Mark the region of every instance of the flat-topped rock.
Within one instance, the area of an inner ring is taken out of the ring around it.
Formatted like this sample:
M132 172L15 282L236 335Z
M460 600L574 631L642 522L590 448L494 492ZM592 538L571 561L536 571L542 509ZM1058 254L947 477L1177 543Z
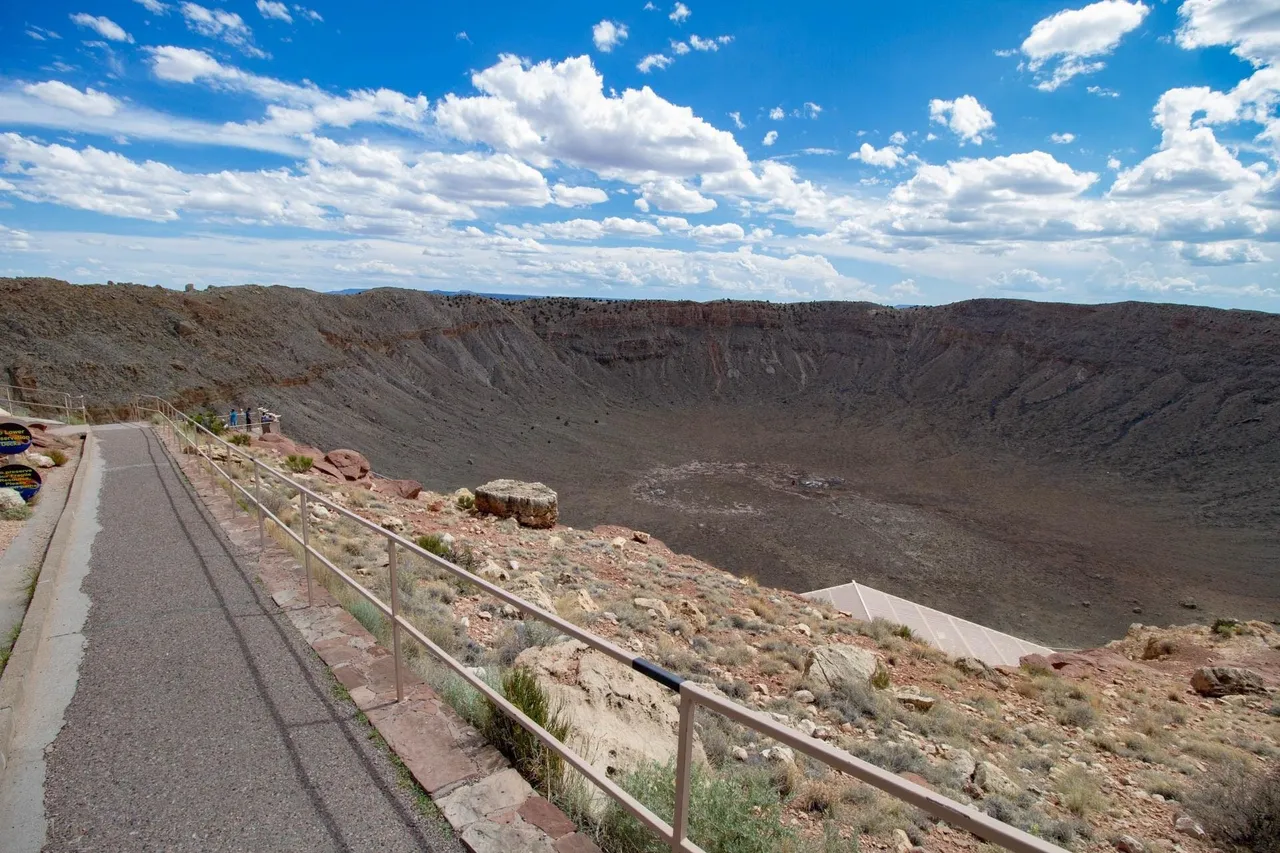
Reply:
M506 479L501 479L489 482L477 488L474 497L476 510L503 518L514 518L523 526L534 528L552 528L558 520L558 501L556 492L540 482L530 483Z

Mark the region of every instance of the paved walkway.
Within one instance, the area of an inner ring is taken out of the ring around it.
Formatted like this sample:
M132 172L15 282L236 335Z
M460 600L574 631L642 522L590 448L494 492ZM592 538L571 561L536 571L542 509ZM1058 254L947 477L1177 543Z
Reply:
M277 608L255 584L230 545L192 493L154 435L140 428L97 429L103 466L95 530L86 524L90 558L82 589L90 601L78 681L61 730L48 751L44 798L48 826L44 850L335 851L462 850L438 816L426 817L398 780L390 761L372 742L352 703L336 698L328 671Z

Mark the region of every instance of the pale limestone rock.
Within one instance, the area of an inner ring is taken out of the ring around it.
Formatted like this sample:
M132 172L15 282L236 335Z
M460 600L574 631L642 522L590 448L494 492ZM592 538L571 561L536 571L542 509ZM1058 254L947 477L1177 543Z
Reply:
M806 663L804 675L820 689L834 689L842 683L859 684L867 684L881 665L876 655L870 651L849 645L826 645L811 649Z
M529 483L503 479L489 482L477 488L474 498L478 512L491 514L503 518L513 518L521 525L534 528L553 528L558 518L558 500L555 492L542 483Z
M652 610L665 619L670 618L670 612L668 607L662 600L653 598L636 598L632 600L635 607L645 610Z
M973 779L975 783L984 793L1006 797L1016 797L1020 792L1019 787L996 765L990 762L985 761L977 764Z
M509 579L510 575L508 571L500 566L491 559L488 559L484 566L479 569L478 574L482 577L488 580L499 581L505 581Z
M921 712L927 712L935 705L937 700L933 697L926 696L914 688L905 688L894 691L895 699L900 703Z
M552 614L556 613L554 602L542 584L542 574L535 571L523 574L511 580L506 586L509 591L542 610Z
M682 599L677 602L676 609L677 615L689 622L693 627L695 631L705 630L709 624L709 620L706 616L694 602L688 599Z
M614 778L645 761L664 763L674 758L679 715L666 690L655 682L575 640L527 649L516 658L516 665L529 667L559 705L571 726L586 742L582 753L596 767ZM695 739L695 760L706 761L700 742ZM593 800L593 808L603 808L606 802L601 794Z
M28 462L35 467L40 468L51 468L55 467L55 461L50 457L40 453L28 451L26 455Z

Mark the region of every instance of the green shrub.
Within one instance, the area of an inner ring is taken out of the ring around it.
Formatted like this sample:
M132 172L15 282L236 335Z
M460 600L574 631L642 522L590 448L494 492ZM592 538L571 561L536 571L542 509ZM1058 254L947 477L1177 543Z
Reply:
M1084 701L1070 701L1056 711L1056 720L1062 725L1069 725L1084 729L1092 728L1097 723L1097 712L1092 705Z
M32 511L29 506L23 505L11 507L0 510L0 520L7 521L20 521L25 520L31 517Z
M47 454L56 466L60 467L66 464L68 460L66 453L59 449L54 449L48 450Z
M769 853L793 848L796 843L795 833L782 825L782 803L767 773L757 769L746 769L729 774L717 775L701 765L693 764L689 778L689 837L708 853ZM601 846L613 853L665 853L670 847L620 807L611 802L601 822ZM675 793L674 766L649 763L629 772L620 783L625 789L667 822L673 821Z
M460 510L469 511L474 509L475 501L473 496L464 494L465 495L459 495L456 499L456 505Z
M816 698L819 705L835 712L841 717L841 722L855 723L863 719L888 719L893 717L895 710L890 702L869 686L848 681L841 681L833 691L820 693Z
M228 439L231 444L238 446L248 446L251 440L249 434L242 432L235 432Z
M288 471L299 474L308 472L312 467L313 461L310 457L298 454L290 454L286 456L284 466Z
M489 700L487 714L480 727L483 734L512 764L529 783L549 797L562 788L564 779L564 760ZM518 667L507 671L502 680L502 692L506 699L558 740L565 743L570 733L570 726L531 670L525 667Z
M220 436L226 431L226 425L218 415L211 412L201 412L194 415L190 416L192 421L215 435Z
M1056 781L1060 804L1071 813L1082 818L1087 817L1105 807L1106 801L1101 792L1097 781L1086 769L1076 766L1071 766Z
M1203 825L1209 836L1225 848L1262 853L1273 853L1280 848L1280 767L1261 773L1251 772L1237 766L1213 776L1204 785L1187 796L1187 808Z
M361 597L350 604L346 609L372 634L378 637L385 624L385 617L379 609L367 600Z
M418 536L414 542L421 548L435 555L448 560L452 558L452 551L448 544L443 541L441 536L437 534L427 534Z
M1216 634L1223 637L1231 637L1238 633L1240 629L1240 624L1238 620L1225 618L1216 618L1212 626L1212 631Z

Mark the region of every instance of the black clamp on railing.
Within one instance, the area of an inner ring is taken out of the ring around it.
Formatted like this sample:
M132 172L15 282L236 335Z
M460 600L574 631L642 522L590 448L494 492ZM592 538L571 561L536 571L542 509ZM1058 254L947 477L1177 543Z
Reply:
M638 657L632 660L632 668L637 671L667 688L675 692L679 692L680 686L686 679L663 668L641 657Z

